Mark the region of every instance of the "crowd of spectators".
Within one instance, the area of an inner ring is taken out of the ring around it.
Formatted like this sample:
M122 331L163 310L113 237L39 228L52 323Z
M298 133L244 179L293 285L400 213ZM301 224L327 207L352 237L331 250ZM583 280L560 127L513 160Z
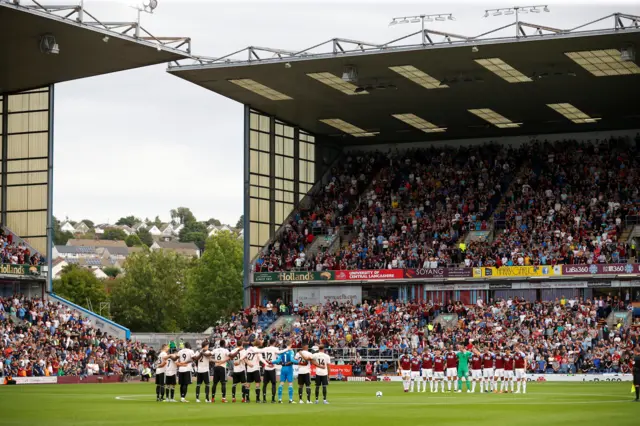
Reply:
M68 375L83 376L96 374L105 375L121 375L126 372L141 372L145 367L148 350L146 346L138 343L115 339L94 327L89 319L83 317L76 311L66 309L58 303L37 298L28 298L18 295L10 298L0 298L0 376L22 377L39 376L63 376Z
M10 233L5 233L4 229L0 227L0 263L4 264L19 265L41 265L44 261L44 260L39 253L32 253L28 246L23 243L17 243L14 239L14 235Z
M533 141L515 148L494 144L471 147L447 147L409 150L401 152L351 154L340 167L333 169L323 193L313 201L311 209L298 211L282 233L256 260L255 271L262 272L297 270L393 269L445 266L480 266L624 263L636 256L634 247L619 241L627 215L638 215L640 210L640 165L635 148L624 139L611 138L592 142L562 141ZM331 250L320 250L307 257L306 249L318 234L336 234L341 230L342 244ZM495 239L473 241L460 247L468 231L494 231Z
M368 366L378 372L395 367L393 359L405 351L416 350L420 353L427 349L445 349L456 344L473 345L480 348L490 346L492 350L522 344L526 346L530 372L545 373L608 372L629 372L631 349L640 343L640 324L628 326L619 323L610 328L605 320L613 310L624 310L630 306L628 300L615 297L601 297L597 299L567 299L563 298L547 302L528 302L518 299L498 300L466 306L459 302L444 303L406 303L390 300L380 300L356 305L349 303L334 303L306 306L300 303L268 302L266 308L252 308L233 315L229 322L220 323L214 330L213 338L233 340L275 337L283 344L293 340L296 346L323 344L337 361L351 363L361 371ZM294 314L293 322L269 329L258 326L265 316L275 319L277 315ZM456 313L458 320L452 327L434 320L441 313ZM377 363L373 360L361 360L368 355L380 358Z

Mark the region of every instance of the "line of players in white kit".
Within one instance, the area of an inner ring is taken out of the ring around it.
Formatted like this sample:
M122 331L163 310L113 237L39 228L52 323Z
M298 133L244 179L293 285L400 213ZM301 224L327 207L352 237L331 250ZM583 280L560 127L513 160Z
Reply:
M406 353L398 360L398 371L403 379L403 387L405 392L413 392L417 383L417 392L426 392L427 382L431 392L436 393L439 386L444 394L446 381L448 392L458 392L462 392L462 379L466 380L467 392L471 393L475 392L477 383L481 393L485 392L502 393L526 393L526 359L523 346L517 346L513 352L508 348L500 348L494 353L486 346L482 352L472 347L469 351L458 345L458 350L453 350L450 346L447 351L438 350L432 351L428 349L420 355L415 351L410 355ZM471 379L471 387L468 379Z
M295 355L290 346L282 350L276 347L276 342L273 338L267 347L262 348L262 342L256 341L251 345L247 342L237 342L233 350L226 349L226 340L221 340L216 348L210 350L208 341L203 342L201 350L193 351L189 342L185 343L183 349L170 351L168 344L163 346L156 362L156 401L175 402L175 386L179 383L180 401L185 402L193 371L196 373L196 402L200 402L201 384L205 386L205 402L215 403L218 385L221 389L221 402L226 404L227 382L227 362L232 361L232 402L236 403L236 387L240 383L242 394L241 402L250 403L250 385L255 382L256 402L261 402L261 383L265 381L262 390L262 403L267 403L267 385L271 384L272 403L276 403L276 367L273 362L283 365L283 370L292 369L293 363L298 365L299 402L303 404L302 389L306 385L307 403L311 405L311 365L316 366L316 404L318 403L319 389L321 385L325 404L328 382L330 358L321 346L318 353L312 354L306 345ZM282 389L285 379L289 386L289 402L293 404L293 373L289 376L281 374L281 383L278 389L278 402L282 404ZM213 365L213 385L210 390L210 370ZM284 358L279 356L286 354ZM261 373L263 368L263 380Z

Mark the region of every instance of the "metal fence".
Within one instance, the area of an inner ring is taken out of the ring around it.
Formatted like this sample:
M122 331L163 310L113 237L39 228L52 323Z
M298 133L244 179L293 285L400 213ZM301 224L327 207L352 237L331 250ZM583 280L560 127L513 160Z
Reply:
M329 355L337 360L350 361L354 361L357 359L361 361L395 361L401 356L401 351L394 349L364 348L333 348L325 350Z

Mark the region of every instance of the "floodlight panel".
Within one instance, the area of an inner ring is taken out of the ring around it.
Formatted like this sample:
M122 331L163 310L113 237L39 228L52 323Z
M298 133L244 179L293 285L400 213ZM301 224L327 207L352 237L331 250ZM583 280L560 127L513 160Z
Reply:
M468 111L473 114L486 121L494 125L499 128L513 128L520 127L520 123L515 123L498 113L488 108L483 108L481 109L469 109Z
M632 61L623 61L621 58L621 52L617 49L609 49L605 50L586 51L568 52L564 54L596 77L628 75L640 74L640 67Z
M352 83L348 82L337 76L331 73L327 72L321 72L317 73L309 73L306 75L324 84L345 94L350 95L365 95L370 93L366 91L355 92L357 86Z
M335 128L355 137L370 137L379 134L379 132L368 132L356 126L341 119L334 118L332 119L320 119L319 121L324 123Z
M278 91L255 81L251 79L235 79L233 80L227 80L230 82L238 86L255 93L268 99L276 101L283 100L291 100L291 97Z
M443 84L438 80L434 78L428 74L411 65L406 65L402 66L393 66L388 68L395 72L421 86L427 89L433 89L448 88L449 86Z
M411 113L406 113L402 114L393 114L392 116L397 119L401 121L426 133L439 133L444 132L448 129L438 127L438 126Z
M506 81L510 83L517 83L530 82L533 80L526 76L499 58L487 58L485 59L477 59L475 62L492 72Z
M573 122L577 124L592 123L597 122L600 118L591 117L577 108L571 104L567 103L557 103L555 104L547 104L547 106L551 108Z

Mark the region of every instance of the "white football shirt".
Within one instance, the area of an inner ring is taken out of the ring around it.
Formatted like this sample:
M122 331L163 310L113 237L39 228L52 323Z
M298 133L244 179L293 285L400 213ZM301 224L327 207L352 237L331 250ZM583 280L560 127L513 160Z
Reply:
M311 364L303 358L303 355L307 357L311 357L313 355L309 352L304 350L299 352L295 355L294 359L300 360L300 363L298 369L298 374L310 374L311 370Z
M264 360L268 362L272 362L276 360L280 351L277 347L272 346L268 346L268 347L262 349L262 356ZM265 371L272 371L276 369L276 367L267 365L264 367Z
M248 348L246 357L247 363L247 372L252 372L259 371L261 366L260 361L263 360L261 352L262 352L262 349L253 346ZM249 365L249 363L253 363L253 365Z
M227 359L229 354L229 350L225 348L217 348L212 351L211 358L212 361L218 363L216 362L221 362ZM219 366L222 367L226 367L223 365Z
M211 352L207 351L200 351L195 354L199 356L202 352L202 357L197 361L197 365L196 370L199 373L208 373L210 370Z
M313 359L321 366L325 367L330 365L330 357L327 353L320 352L313 355ZM328 372L327 368L322 368L316 367L316 376L327 376L329 372Z
M245 360L247 356L247 351L243 349L239 351L239 353L233 360L233 372L236 373L241 373L246 371L246 367Z
M174 360L168 358L166 367L165 371L165 375L168 376L175 376L177 372L177 366Z
M191 363L192 359L195 355L194 351L191 349L185 348L178 351L178 362L183 363ZM179 372L191 372L193 367L189 364L184 366L180 366L178 369Z
M156 366L157 366L156 370L156 374L160 374L165 373L167 366L166 364L164 367L157 367L160 365L167 359L168 355L168 354L164 351L160 353L156 362Z

